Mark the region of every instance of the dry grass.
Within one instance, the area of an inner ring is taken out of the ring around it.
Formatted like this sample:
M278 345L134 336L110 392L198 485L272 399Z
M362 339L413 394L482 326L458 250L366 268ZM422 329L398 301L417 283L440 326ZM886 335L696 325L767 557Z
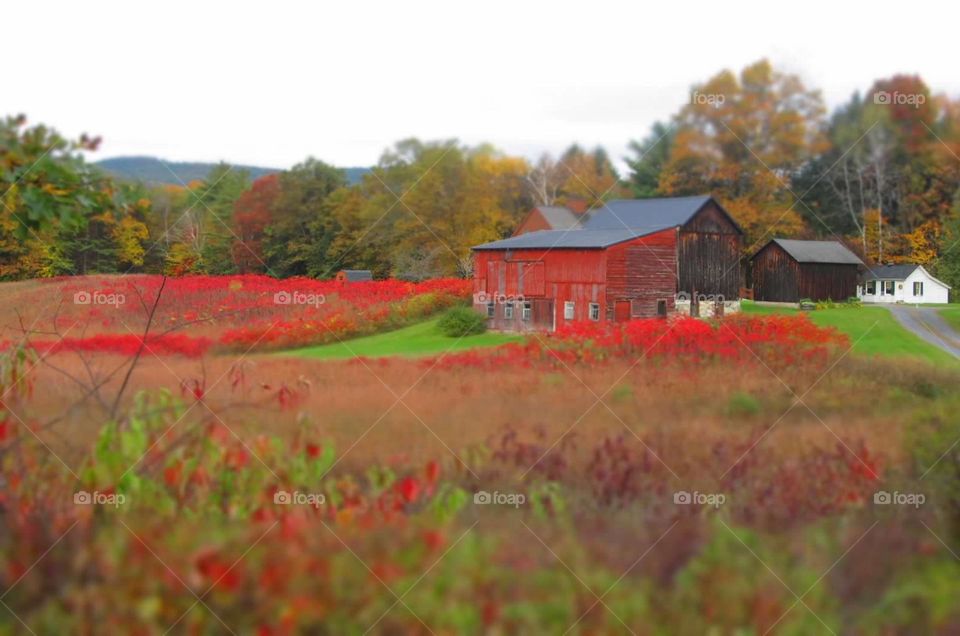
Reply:
M759 442L786 460L808 448L832 448L841 442L853 446L862 441L872 451L896 463L901 449L902 417L922 398L923 387L949 381L945 374L922 366L882 365L847 358L832 369L793 370L778 377L761 366L732 371L722 366L683 368L648 360L631 367L623 363L597 368L560 366L550 372L508 367L492 373L475 369L432 368L426 363L406 359L327 362L273 355L208 357L201 360L146 355L134 370L120 413L138 391L167 389L194 407L175 427L184 428L219 419L244 438L262 434L290 437L309 425L335 444L344 468L355 469L372 463L399 464L465 455L469 448L495 439L501 431L512 429L549 447L565 436L585 449L608 437L641 438L676 474L694 475L719 442L744 443L770 429ZM87 386L129 362L121 357L64 353L41 360L28 375L35 388L26 413L32 422L43 423L62 417L43 436L60 453L82 452L107 419L112 397L118 392L125 370L118 371L98 390L103 399L81 400ZM204 386L203 400L198 402L190 392L190 386ZM908 399L891 392L891 386L907 387ZM284 405L279 397L285 386L292 394ZM918 395L909 394L909 387L919 387Z

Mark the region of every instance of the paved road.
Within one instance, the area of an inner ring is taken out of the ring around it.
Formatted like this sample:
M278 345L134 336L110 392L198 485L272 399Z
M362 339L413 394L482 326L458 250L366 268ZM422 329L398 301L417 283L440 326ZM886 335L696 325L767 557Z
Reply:
M928 342L938 347L960 359L960 334L953 330L949 324L940 316L937 309L932 307L916 307L904 305L893 305L889 307L894 316L903 326Z

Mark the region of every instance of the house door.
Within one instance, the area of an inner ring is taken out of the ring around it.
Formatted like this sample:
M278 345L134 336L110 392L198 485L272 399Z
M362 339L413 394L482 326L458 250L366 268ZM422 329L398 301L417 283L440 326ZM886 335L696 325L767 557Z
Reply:
M631 316L631 303L627 300L618 300L615 304L615 313L614 317L616 322L622 322L629 321Z

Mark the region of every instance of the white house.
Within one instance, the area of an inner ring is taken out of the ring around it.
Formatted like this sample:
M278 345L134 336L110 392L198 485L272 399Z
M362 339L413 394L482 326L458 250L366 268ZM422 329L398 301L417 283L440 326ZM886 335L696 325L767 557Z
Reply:
M858 288L858 296L864 303L948 303L950 286L935 278L921 266L916 264L898 264L894 265L872 266L867 269Z

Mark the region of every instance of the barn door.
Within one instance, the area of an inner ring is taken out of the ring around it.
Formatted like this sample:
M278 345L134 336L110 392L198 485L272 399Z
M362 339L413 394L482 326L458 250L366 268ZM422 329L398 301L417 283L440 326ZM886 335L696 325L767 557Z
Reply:
M615 308L614 317L616 322L625 322L630 320L631 316L631 303L627 300L618 300L615 304Z

